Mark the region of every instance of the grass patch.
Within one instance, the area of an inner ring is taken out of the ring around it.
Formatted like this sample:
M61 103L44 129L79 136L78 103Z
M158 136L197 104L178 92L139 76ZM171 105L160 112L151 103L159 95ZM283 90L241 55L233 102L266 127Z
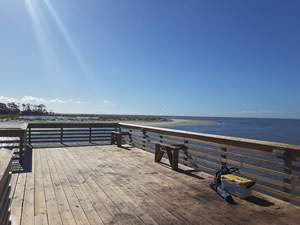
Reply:
M4 114L0 114L0 119L11 119L19 117L19 115L12 115Z

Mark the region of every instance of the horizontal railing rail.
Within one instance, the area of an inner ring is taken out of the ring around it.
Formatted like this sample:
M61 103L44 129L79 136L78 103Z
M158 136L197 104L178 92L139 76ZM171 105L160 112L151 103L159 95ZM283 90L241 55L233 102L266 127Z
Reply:
M0 148L6 148L12 150L13 150L14 155L13 159L15 160L19 160L21 164L22 163L24 158L24 151L26 135L26 128L15 129L11 129L5 128L7 129L0 129Z
M40 143L49 143L47 144L55 143L59 143L61 144L75 142L85 142L89 143L100 142L109 143L111 139L111 132L116 131L119 127L118 123L29 123L27 129L27 143L30 145Z
M10 224L10 207L11 201L10 197L11 187L10 180L11 182L11 172L12 156L13 152L10 150L4 148L0 148L0 223L1 225L5 225Z
M158 128L120 123L120 128L124 131L130 132L130 138L124 136L124 140L129 144L133 145L146 151L154 153L156 143L163 143L173 145L181 145L185 147L179 154L179 162L185 165L200 169L200 170L213 175L223 165L231 167L238 167L242 176L249 178L257 182L255 189L259 191L287 201L300 202L300 146L287 144L263 141L199 133L170 129Z

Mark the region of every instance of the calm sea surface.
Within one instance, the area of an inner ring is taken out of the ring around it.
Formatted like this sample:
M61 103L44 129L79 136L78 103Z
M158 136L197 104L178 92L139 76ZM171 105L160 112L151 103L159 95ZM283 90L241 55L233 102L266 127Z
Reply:
M202 120L215 121L220 122L220 124L213 125L197 126L168 126L165 128L171 128L181 130L204 133L246 138L269 141L300 145L300 119L269 119L247 118L233 118L211 117L193 117L179 116L173 117L169 116L165 116L165 118L174 119ZM89 117L71 117L67 119L82 120L89 119ZM42 119L61 119L60 117L55 116L51 116L47 117L43 116ZM25 118L33 119L37 119L39 116L32 117L28 116ZM64 119L66 118L64 117L61 118Z
M232 118L210 117L166 117L168 118L181 119L198 120L202 120L217 121L222 123L216 125L198 126L186 126L166 127L179 130L183 130L188 131L205 133L214 134L237 137L254 139L286 143L291 144L300 145L300 119L268 119L246 118Z

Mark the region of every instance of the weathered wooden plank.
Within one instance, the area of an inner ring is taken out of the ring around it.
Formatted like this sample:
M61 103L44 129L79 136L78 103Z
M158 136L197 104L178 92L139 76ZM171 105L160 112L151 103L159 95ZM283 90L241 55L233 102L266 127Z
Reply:
M205 192L205 190L200 191L205 193L203 193L203 195L207 195L207 198L209 195L210 201L213 201L213 197L209 193L208 196ZM214 215L219 213L216 210L216 208L211 210L214 211ZM175 185L174 182L173 180L172 186L167 186L168 189L173 188L171 187ZM138 167L135 169L130 171L140 171ZM123 159L122 163L124 160L124 156L120 155L120 159ZM136 177L136 174L133 174L131 175L135 177L135 180L139 178ZM146 179L146 177L142 178L149 181L149 178L148 175ZM247 208L247 210L249 210L251 209L250 205L248 205ZM225 211L223 213L227 210L228 210L228 206L227 205L224 209ZM146 163L142 162L142 166L145 166L145 164ZM152 182L150 180L151 184L152 189L153 187ZM206 207L210 207L207 205L210 203L206 203ZM178 190L183 190L182 188L178 188ZM120 170L125 170L122 168L120 168ZM221 206L218 205L218 208L222 207ZM235 222L237 223L240 221L238 220ZM119 154L124 152L122 151L123 152L118 152ZM106 160L109 157L105 157ZM134 159L134 157L130 157L133 159ZM133 164L133 162L130 163ZM143 167L140 168L140 169L143 168ZM167 180L164 181L167 182ZM241 202L237 203L240 204L240 203ZM220 214L222 214L221 211ZM227 213L230 214L230 212ZM234 209L237 210L239 209ZM114 156L113 158L115 158ZM113 168L115 168L114 166ZM205 211L204 209L203 211ZM249 212L250 214L250 211ZM209 213L208 214L209 216Z
M120 210L125 216L128 221L131 221L131 224L141 224L139 220L135 217L133 213L129 211L127 207L124 203L125 202L120 201L119 195L118 195L112 191L115 188L111 185L102 185L102 183L98 181L100 180L95 180L94 177L93 178L90 172L89 174L94 181L98 184L99 188L103 190L103 191ZM71 158L72 156L69 151L65 151L63 152L65 157L63 158ZM105 179L105 177L102 178ZM122 221L125 222L127 221Z
M34 151L30 150L32 155L31 154L31 159L28 157L26 157L24 164L26 164L26 168L27 172L26 177L26 183L24 191L24 198L22 212L21 225L34 224L35 222L34 211L34 207L35 199L34 201L35 193L35 189L34 174L35 168L34 170L35 165L34 160ZM31 167L31 171L28 171L30 167Z
M70 161L68 157L63 157L60 153L64 150L60 149L57 151L53 152L57 157L60 168L64 171L70 184L72 187L89 221L91 225L93 224L98 225L104 224L99 216L96 211L92 203L89 199L86 193L88 190L84 188L82 184L83 180L77 179L79 175L78 174L78 170L74 169L74 168L71 161ZM75 178L74 174L77 174Z
M107 196L94 180L93 180L89 174L90 173L84 173L79 171L86 171L86 170L81 163L80 163L76 160L72 160L76 166L79 170L77 174L82 176L84 180L84 182L82 182L87 190L87 194L92 202L98 214L101 218L105 225L106 224L126 224L127 222L126 220L122 219L120 210L118 208Z
M47 215L43 214L38 214L34 216L34 218L35 224L40 225L48 225Z
M17 180L16 185L16 187L13 195L11 207L11 223L14 224L20 224L22 215L22 211L24 195L24 191L26 179L26 173L20 173Z
M152 210L157 209L156 214L151 215L156 217L154 218L157 222L160 218L162 224L180 224L181 222L168 212L157 203L151 199L147 199L148 204L152 205ZM104 162L102 159L101 163L101 167L106 169L103 170L108 172L103 174L102 170L98 170L95 166L94 168L95 172L101 177L106 176L110 176L110 174L114 174L114 177L117 173L113 170L108 168L108 165L104 164ZM139 194L138 196L140 197L145 196L149 196L144 191L146 190L142 190L140 184L138 185L134 183L133 183L130 188L133 189L139 189L137 190L133 190L134 193L138 193ZM93 159L88 157L84 159L88 160L86 162L87 165L93 165L92 161L88 161ZM159 217L154 216L159 213ZM80 153L83 154L87 154L84 152ZM120 181L124 184L125 181ZM115 178L119 179L121 178L117 177ZM128 182L127 180L127 184L130 185ZM118 161L114 162L117 163ZM114 158L116 157L111 157ZM112 175L111 178L113 177Z
M60 163L60 162L68 159L63 159L60 154L56 154L53 152L51 152L52 158L54 159L54 163L56 167L56 168L59 172L59 176L62 183L63 183L63 187L67 197L69 203L73 214L77 224L90 224L86 214L80 202L77 197L76 193L73 188L68 179L64 169L63 168ZM73 173L75 172L77 171L73 171Z
M42 168L43 178L44 187L45 191L45 195L47 210L47 217L49 224L50 225L54 224L58 225L63 223L60 216L58 204L53 186L49 168L47 162L46 153L47 149L43 150L45 151L40 151L40 156Z
M104 196L105 203L108 203L110 207L111 206L113 205L113 216L117 218L117 222L121 224L130 224L132 223L132 219L134 219L134 215L128 209L124 203L120 200L118 196L114 195L111 189L113 187L109 187L102 184L101 181L103 180L98 180L95 176L93 171L89 169L89 167L85 165L81 165L85 168L89 170L89 175L103 192L103 194L102 199ZM141 222L138 220L134 220L136 224L138 224ZM104 176L103 179L105 179ZM106 200L110 199L109 200L109 201Z
M74 218L77 224L89 224L88 220L76 196L69 182L64 173L64 172L59 165L57 161L60 160L53 154L51 154L54 164L55 165L57 174L60 181L66 197L71 210ZM49 153L52 153L50 150Z
M138 190L134 191L133 188L131 194L127 192L127 191L131 189L127 189L124 193L124 190L122 186L122 190L113 183L109 180L105 178L105 182L109 184L110 187L113 187L113 190L117 192L122 194L120 195L124 201L125 198L125 201L130 208L135 207L131 209L138 209L138 211L135 210L134 213L138 216L147 224L156 224L155 219L159 218L160 223L167 224L175 220L173 220L168 221L159 215L165 211L162 209L156 204L151 200L151 202L149 198L147 201L147 205L151 204L150 205L155 204L155 207L152 207L148 206L145 212L142 208L146 207L144 201L140 202L142 200L135 196L137 192L140 193L140 191ZM103 178L108 176L108 174L98 173L101 172L97 170L95 166L93 166L93 163L86 161L88 162L83 162L79 164L83 165L87 165L91 166L91 170L95 170L94 175L98 177L99 178L94 178L97 179L99 183ZM155 212L158 214L152 214L152 216L156 215L156 218L152 218L152 219L145 213L152 213ZM73 151L72 154L76 157L77 161L81 159L81 157L76 156L79 151L81 150L77 150L75 155ZM135 194L133 196L132 193L133 193ZM142 206L139 204L143 204ZM136 188L139 189L137 186Z
M60 216L63 223L64 224L68 224L73 225L71 224L76 224L76 220L75 220L70 207L63 188L57 172L52 158L49 150L46 153L46 157L48 166L50 173L53 186L56 198L58 205Z
M40 152L44 150L36 149L38 150L34 150L35 152L34 156L35 172L34 170L35 177L34 175L35 190L34 194L36 195L34 197L35 201L35 205L34 210L35 208L34 214L35 216L41 214L47 214L47 209L46 205L45 192L43 180L43 176L41 164L40 153Z
M130 159L125 159L117 153L113 151L113 156L109 157L108 158L106 154L105 160L101 160L102 163L107 162L102 167L112 172L108 173L104 173L103 176L108 176L111 174L123 174L119 176L114 175L112 178L115 177L115 181L119 180L120 183L126 183L126 179L122 179L123 176L127 176L121 171L126 171L130 173L134 173L134 179L130 180L130 184L127 182L128 185L132 185L132 187L138 187L138 189L142 191L143 194L149 196L153 201L160 205L159 211L164 211L163 215L169 223L174 224L182 224L180 223L188 224L192 223L183 215L189 215L189 219L190 218L196 217L190 213L190 209L187 211L183 205L181 208L177 202L173 202L174 196L171 197L170 193L170 186L164 182L165 177L161 180L156 178L156 174L152 176L153 170L154 169L146 167L141 164L146 172L147 176L141 178L135 173L132 171L141 171L139 167L136 167L136 163L134 163L134 156L131 161ZM155 189L158 187L153 186L156 182L160 188L161 185L167 189L163 192ZM117 168L114 166L120 161L118 160L123 160L123 163ZM202 221L206 221L205 224L209 223L202 217ZM111 170L111 164L113 164L114 170ZM88 165L93 165L92 160ZM171 212L173 215L168 214L167 211ZM110 155L110 153L104 152L103 153ZM102 172L97 170L97 174ZM172 207L168 204L172 202ZM91 160L93 159L88 157L87 159ZM151 188L149 188L149 184L151 184ZM111 158L115 159L112 162ZM181 220L177 220L178 217ZM216 221L215 224L219 224ZM173 182L172 186L175 184ZM152 167L154 166L152 163Z

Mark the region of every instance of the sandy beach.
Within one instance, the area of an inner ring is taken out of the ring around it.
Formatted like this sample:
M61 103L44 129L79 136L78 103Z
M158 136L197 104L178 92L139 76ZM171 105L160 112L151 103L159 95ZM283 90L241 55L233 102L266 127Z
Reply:
M159 127L178 126L193 126L210 125L214 125L219 124L221 123L216 121L196 120L190 120L176 119L172 119L172 120L164 122L158 121L160 122L152 121L154 122L138 121L104 121L86 120L78 121L58 120L57 121L43 120L44 121L38 120L26 121L18 120L0 121L0 129L11 128L19 128L26 127L26 123L35 122L48 122L52 123L69 122L77 123L77 122L81 123L85 122L92 123L107 123L116 122L140 125L149 126Z

